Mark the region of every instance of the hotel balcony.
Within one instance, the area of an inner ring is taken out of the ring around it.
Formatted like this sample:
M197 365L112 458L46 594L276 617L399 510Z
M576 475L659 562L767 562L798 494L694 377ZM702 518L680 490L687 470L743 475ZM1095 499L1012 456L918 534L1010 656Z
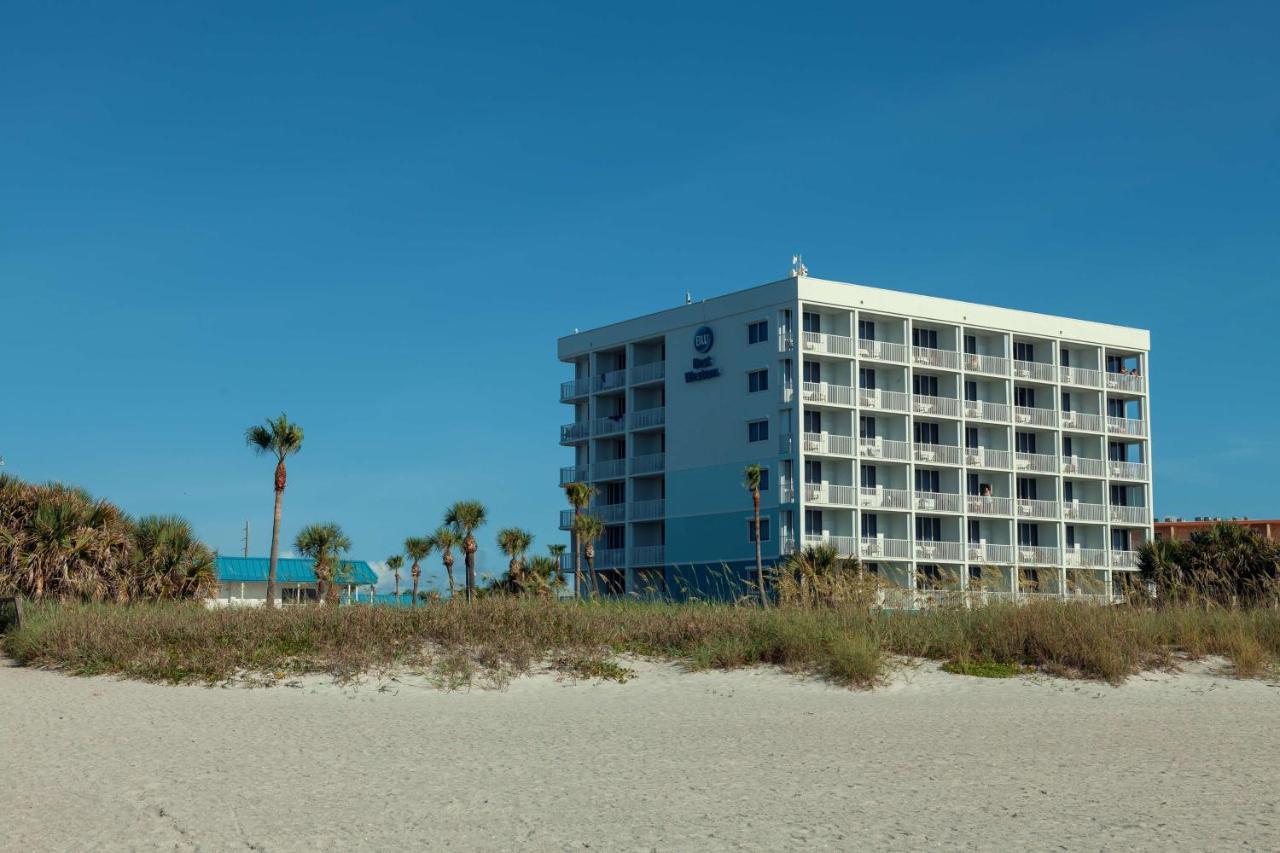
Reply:
M778 435L778 443L779 453L784 456L792 454L795 449L795 438L794 434L786 433Z
M662 498L631 502L629 516L631 521L645 521L659 519L665 516L665 499Z
M995 376L1008 376L1010 369L1010 360L1005 357L967 353L963 357L963 364L965 371Z
M630 562L632 566L661 566L664 561L664 546L660 545L650 545L630 548Z
M904 365L908 362L907 347L903 344L859 338L858 343L858 354L860 358Z
M969 466L996 469L1010 469L1012 461L1012 455L1010 451L1004 450L997 450L979 447L970 447L965 449L965 464Z
M780 329L777 337L778 343L778 351L781 353L788 353L793 351L795 347L795 342L794 337L790 330Z
M1135 480L1149 480L1149 466L1145 463L1121 461L1108 461L1107 465L1110 477L1114 479Z
M643 475L663 472L665 466L665 453L656 453L632 457L629 461L630 473L634 475Z
M913 501L915 509L919 511L934 512L957 513L962 512L962 496L957 493L935 492L915 492Z
M1014 369L1013 371L1015 378L1054 383L1056 375L1056 367L1051 363L1016 360L1013 363Z
M1144 506L1126 506L1112 505L1109 511L1109 519L1112 523L1128 525L1144 525L1150 523L1151 514L1149 508Z
M1058 469L1057 457L1050 454L1015 452L1014 466L1016 470L1044 473L1056 473Z
M848 558L857 557L857 537L829 535L807 534L803 537L805 547L828 546L834 547L840 556Z
M606 523L612 524L623 523L626 519L626 503L606 504L593 504L587 510L588 514L596 516Z
M593 563L595 569L610 568L621 568L625 567L627 554L624 548L601 549L597 548L595 552ZM586 562L584 558L584 571Z
M849 485L843 485L824 483L804 483L805 502L809 503L843 507L854 507L854 487Z
M561 431L560 444L575 443L585 441L590 438L591 430L591 423L586 420L567 424L561 426Z
M584 377L561 383L560 398L561 402L567 402L588 395L591 389L592 381L591 377Z
M960 562L964 560L964 544L958 541L915 541L914 552L916 560L935 561Z
M1062 384L1097 389L1102 387L1102 373L1096 370L1076 367L1059 367L1059 373Z
M1063 504L1063 517L1068 520L1086 522L1106 522L1106 505L1076 501L1070 501Z
M1139 437L1145 437L1147 433L1146 420L1107 416L1107 433L1112 434Z
M953 445L914 443L912 447L913 461L935 464L957 465L961 464L961 448Z
M858 388L858 403L859 407L905 413L909 411L909 395L904 392L900 392L881 389L874 389Z
M968 513L980 515L1009 516L1013 515L1013 501L1010 497L994 496L967 495L965 500Z
M1061 412L1060 418L1062 428L1079 431L1103 432L1103 417L1099 414L1074 411Z
M960 401L955 398L920 395L912 395L912 411L917 414L924 414L937 416L959 418Z
M908 540L879 537L861 537L859 544L859 556L865 560L887 559L894 560L912 560L912 543Z
M1063 554L1065 566L1072 568L1105 568L1108 564L1108 555L1106 549L1096 549L1075 547L1064 549Z
M889 461L911 461L911 445L905 441L886 439L882 437L861 437L859 441L859 455L871 459L881 459Z
M1059 506L1057 501L1035 500L1018 498L1015 502L1018 518L1057 519L1059 515Z
M1145 393L1145 379L1142 375L1126 374L1107 372L1105 376L1105 387L1109 390L1113 390L1137 393Z
M909 510L911 505L911 495L907 490L887 488L881 486L859 487L859 507L874 509L894 509Z
M625 387L627 380L627 369L618 369L593 377L592 387L593 391L598 393L601 392L621 389Z
M596 437L619 433L624 431L626 422L626 416L622 414L619 414L598 418L591 422L591 435Z
M572 530L573 526L573 521L575 513L573 509L560 510L559 530Z
M853 387L823 382L803 382L802 387L802 397L805 402L835 406L854 406L854 400Z
M1057 413L1054 409L1016 406L1014 410L1014 421L1016 425L1031 426L1037 426L1049 428L1057 427Z
M590 469L588 465L580 466L568 466L560 468L560 485L563 486L577 482L588 482L590 475Z
M992 565L1012 565L1014 561L1014 546L1005 544L980 543L968 543L966 550L966 558L971 562Z
M1124 551L1114 550L1110 552L1110 563L1112 568L1127 569L1132 569L1137 568L1138 562L1138 551Z
M657 407L630 412L628 416L628 427L633 430L656 428L665 424L665 407Z
M845 336L815 332L803 332L802 337L804 352L842 356L853 356L853 338Z
M627 471L627 459L612 459L594 462L590 467L590 473L592 481L598 481L625 478Z
M850 457L855 455L854 438L850 436L824 432L820 433L804 433L804 450L805 454Z
M1055 547L1045 547L1018 545L1016 549L1017 564L1025 566L1059 566L1059 549Z
M665 362L659 361L632 367L629 371L629 380L631 385L640 385L663 380L665 376Z
M1007 424L1010 419L1010 406L1003 404L977 400L964 401L963 407L964 417L968 419L977 419L995 421Z
M1061 464L1061 473L1070 475L1090 477L1106 477L1106 464L1105 460L1079 456L1062 457Z
M912 346L912 362L916 365L952 370L959 370L960 355L957 351Z
M783 477L779 483L779 502L782 504L789 504L795 502L795 488L792 482Z

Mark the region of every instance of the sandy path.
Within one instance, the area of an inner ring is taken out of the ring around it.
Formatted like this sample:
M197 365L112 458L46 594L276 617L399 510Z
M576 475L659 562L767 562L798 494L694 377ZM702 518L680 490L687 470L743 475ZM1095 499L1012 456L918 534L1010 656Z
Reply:
M0 850L201 850L506 849L577 850L945 848L1014 849L1280 849L1280 687L1195 673L1135 680L1121 689L1052 679L991 681L950 676L925 667L877 692L851 692L766 671L690 675L648 664L627 684L561 684L546 676L518 680L508 690L445 694L417 686L344 690L321 684L267 690L180 688L64 676L0 665Z

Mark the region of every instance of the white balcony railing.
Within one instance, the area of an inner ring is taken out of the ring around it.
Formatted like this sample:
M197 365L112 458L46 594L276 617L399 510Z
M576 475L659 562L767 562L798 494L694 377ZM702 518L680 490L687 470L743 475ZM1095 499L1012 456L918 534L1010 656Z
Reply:
M970 353L966 353L961 360L966 371L992 375L1005 376L1009 375L1010 365L1009 359L1003 357Z
M1011 498L1000 496L993 496L967 495L965 502L968 513L972 514L1009 516L1013 515L1013 502Z
M1103 549L1099 549L1076 547L1071 547L1063 550L1063 560L1066 567L1073 568L1106 567L1108 562L1107 551Z
M1043 565L1054 566L1059 565L1059 549L1055 547L1045 547L1018 545L1015 550L1017 562L1021 565Z
M876 459L909 461L911 457L911 448L908 442L897 440L887 439L879 436L875 437L863 437L859 439L859 455L869 459Z
M1060 378L1062 383L1081 387L1098 388L1102 387L1102 377L1099 371L1091 369L1075 367L1060 367Z
M621 432L625 429L626 421L626 415L619 414L598 418L591 422L591 434L594 436L602 436Z
M1145 436L1147 432L1146 420L1107 416L1107 433L1139 437Z
M915 492L913 501L915 510L927 512L940 512L957 513L962 511L962 496L956 493L936 492Z
M627 474L627 459L612 459L595 462L591 466L591 475L593 480L597 481L601 480L623 478Z
M643 429L663 425L665 421L665 407L655 407L631 412L628 419L630 429Z
M565 401L586 395L590 393L592 382L590 377L582 377L561 383L561 401Z
M575 513L571 508L566 510L561 510L560 515L559 528L562 530L571 530L573 526L573 521Z
M663 517L665 513L665 499L651 499L649 500L636 501L630 504L629 516L632 521L644 521L656 519Z
M1112 568L1129 569L1136 568L1138 563L1138 551L1132 551L1112 550L1110 553L1110 564Z
M635 366L630 369L630 375L629 377L631 385L640 384L661 380L665 378L665 362L659 361Z
M854 348L852 339L846 336L816 332L803 332L803 345L806 352L844 356L852 356Z
M635 456L630 459L630 474L635 475L640 475L654 473L663 471L665 467L665 453L660 453Z
M861 358L898 364L907 364L907 348L904 344L859 338L857 346L858 356Z
M600 549L596 548L593 563L595 569L608 568L620 568L626 565L626 548Z
M1005 404L978 400L966 400L963 404L963 413L965 418L987 420L1003 422L1008 422L1010 418L1010 407Z
M960 360L958 352L924 347L912 346L912 360L914 364L958 371Z
M664 545L649 545L630 548L630 562L632 566L653 566L662 565L664 561Z
M852 387L824 382L803 382L802 387L803 399L807 402L846 406L852 406L854 398Z
M937 464L957 465L961 464L961 448L957 446L940 444L913 443L913 461Z
M1107 389L1137 393L1143 393L1145 389L1145 379L1141 375L1106 372L1105 377L1105 385Z
M788 504L794 502L795 498L795 488L793 483L785 477L780 477L779 488L779 502L783 504Z
M912 411L917 414L923 414L950 417L959 417L960 401L955 398L921 395L912 395Z
M1057 413L1054 409L1014 406L1014 422L1018 425L1053 427L1057 426Z
M599 375L593 378L593 382L592 386L594 391L599 392L623 388L626 384L627 380L627 371L624 369L617 369Z
M967 466L1002 469L1010 469L1012 462L1012 454L1006 450L999 450L980 447L967 447L964 452L965 463Z
M859 487L859 507L871 509L901 509L905 510L910 508L910 494L907 490L888 488L881 486L867 487Z
M1114 479L1137 480L1149 480L1149 466L1145 463L1110 460L1107 464L1109 476Z
M1104 522L1106 518L1106 506L1102 504L1075 501L1063 502L1063 517L1072 521L1095 522Z
M1106 465L1105 460L1079 456L1062 457L1061 464L1061 473L1070 475L1094 477L1106 477Z
M857 397L859 407L900 412L909 412L909 399L907 393L880 389L873 389L859 388Z
M1144 506L1126 506L1112 505L1109 510L1109 520L1114 523L1123 524L1146 524L1150 522L1150 509Z
M834 546L842 557L854 557L857 553L857 538L852 536L843 536L824 533L822 534L806 534L804 538L804 546Z
M580 441L588 439L591 433L591 424L587 421L580 421L561 426L561 443Z
M973 563L1011 565L1014 561L1014 545L980 542L978 543L968 543L966 550L966 558Z
M865 560L890 559L910 560L912 551L911 542L908 540L879 537L861 537L859 544L859 556Z
M804 433L804 453L809 454L816 454L842 456L854 456L854 438L850 436L823 432L821 433Z
M804 483L805 502L810 503L847 507L854 506L854 486L823 483Z
M1013 373L1016 378L1050 382L1054 381L1056 373L1054 365L1050 363L1017 360L1013 361Z
M794 337L791 331L786 329L779 329L778 337L778 351L784 353L793 351L795 347Z
M1050 454L1016 452L1014 460L1015 470L1048 473L1054 473L1057 469L1057 457Z
M916 560L960 561L964 560L964 544L958 541L923 541L917 540L914 547Z
M627 505L624 503L606 504L600 503L593 503L587 511L589 514L597 516L603 521L607 523L620 523L626 521L626 511Z
M590 469L588 465L580 466L568 466L560 468L560 485L563 486L572 483L589 481L590 473Z
M1080 431L1102 432L1103 428L1103 420L1100 414L1085 412L1065 411L1060 413L1060 421L1062 428Z
M1017 498L1014 503L1019 517L1050 519L1056 519L1059 514L1057 501L1052 501Z

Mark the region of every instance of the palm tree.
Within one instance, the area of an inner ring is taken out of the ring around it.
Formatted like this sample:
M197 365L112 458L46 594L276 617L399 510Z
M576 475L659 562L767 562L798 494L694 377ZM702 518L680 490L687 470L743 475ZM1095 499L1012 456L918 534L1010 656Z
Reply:
M196 538L189 522L180 516L152 516L141 517L133 526L132 597L144 597L156 599L179 598L203 598L211 594L216 584L215 556L212 550Z
M603 521L598 516L578 514L574 519L573 532L577 541L581 543L583 555L587 565L587 572L591 579L591 595L595 598L598 594L598 587L593 566L595 554L594 542L603 534L605 526Z
M343 532L338 524L330 522L309 525L301 529L295 538L294 547L297 551L313 560L313 569L317 582L317 601L335 601L337 588L333 583L342 554L351 549L351 541Z
M763 474L763 468L757 464L750 464L744 470L744 480L745 486L752 496L753 506L753 533L758 591L762 608L767 608L768 604L762 560L760 497L760 492Z
M274 516L265 605L270 608L276 604L276 581L279 549L282 497L286 486L287 476L285 458L296 453L301 449L304 434L302 427L289 421L283 412L278 418L267 418L265 424L248 427L245 433L246 443L260 455L274 455L277 459L274 477Z
M445 514L444 523L451 526L462 541L466 570L466 599L469 603L474 597L476 584L475 579L475 554L478 548L474 535L475 530L485 524L487 512L483 504L473 500L465 500L454 503Z
M421 571L420 564L430 553L433 547L430 537L408 537L404 543L404 551L412 561L411 571L412 583L412 605L415 609L418 605L418 594Z
M508 579L515 591L523 591L524 557L531 546L534 538L533 534L520 528L511 527L499 530L496 537L497 546L509 557Z
M395 595L396 601L399 602L400 588L400 570L403 566L404 562L404 557L398 554L387 558L386 563L387 567L393 571Z
M535 591L540 594L546 594L563 585L564 579L560 569L560 564L557 557L538 555L530 558L524 569L524 577L526 585L536 587Z
M548 545L548 551L550 558L554 559L557 565L557 580L554 585L558 586L563 584L564 580L563 576L562 559L563 555L567 552L567 546L562 543L552 543Z
M575 482L564 485L566 497L574 512L574 527L597 491L595 487L583 482ZM585 591L583 585L583 576L581 570L581 556L582 544L580 540L575 540L574 547L575 592L580 596Z
M461 545L461 541L453 528L443 524L433 533L427 537L433 549L439 552L446 572L447 580L451 598L455 593L455 583L453 571L454 562L453 549Z

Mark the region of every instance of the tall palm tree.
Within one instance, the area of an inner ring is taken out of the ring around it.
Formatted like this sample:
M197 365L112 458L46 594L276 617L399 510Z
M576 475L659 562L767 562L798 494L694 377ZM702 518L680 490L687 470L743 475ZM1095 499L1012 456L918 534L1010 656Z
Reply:
M499 530L496 537L497 546L509 557L508 579L514 589L522 592L524 584L524 559L534 539L533 534L520 528L512 527Z
M473 499L455 502L447 511L444 520L445 524L451 526L461 539L466 569L466 601L471 602L474 597L476 584L475 579L475 556L478 546L473 533L486 522L487 511L483 504Z
M598 597L598 584L594 573L595 541L603 534L605 527L604 522L596 515L575 515L573 530L577 542L581 543L582 552L586 562L588 575L591 579L591 596Z
M272 455L278 459L274 475L274 516L265 605L270 608L275 605L282 499L287 479L285 458L300 451L304 435L302 427L288 420L287 415L282 413L278 418L267 418L265 424L248 427L245 433L246 443L260 455Z
M563 568L561 564L561 560L564 554L567 553L567 546L562 543L552 543L547 546L549 555L556 562L558 582L554 585L562 585L564 581L563 572Z
M763 474L763 468L757 464L750 464L744 470L744 485L751 495L753 504L753 537L754 541L757 582L760 601L762 608L767 608L768 600L763 569L760 529L761 523L760 500L760 493Z
M451 598L455 593L456 589L453 568L455 561L452 550L462 544L454 528L443 525L427 537L430 541L433 549L439 552L446 572L447 580Z
M336 587L333 582L342 554L351 549L351 541L344 533L338 524L330 522L309 525L301 529L295 538L294 547L297 551L313 560L313 571L317 580L317 602L336 599Z
M416 608L418 604L418 596L421 571L420 562L429 555L433 547L430 537L408 537L404 543L404 550L412 562L411 570L412 584L412 607Z
M575 482L564 485L566 497L574 512L574 522L575 526L596 493L596 488L588 483L580 482ZM575 592L579 595L585 593L581 568L581 557L582 545L581 541L574 539L574 552Z
M387 558L386 563L387 567L393 571L395 597L397 602L399 601L400 585L400 569L403 567L404 559L403 555L398 554Z

